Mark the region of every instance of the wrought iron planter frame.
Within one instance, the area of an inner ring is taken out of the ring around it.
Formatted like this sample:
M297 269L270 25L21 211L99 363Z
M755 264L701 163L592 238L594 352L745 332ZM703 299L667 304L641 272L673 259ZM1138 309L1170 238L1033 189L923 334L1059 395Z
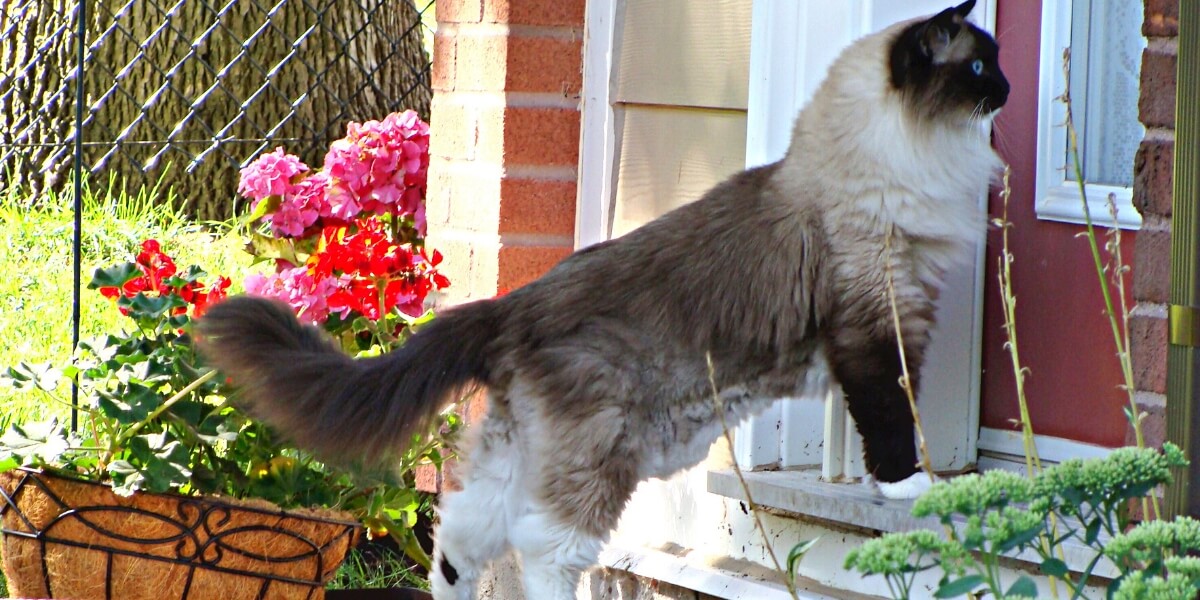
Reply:
M35 540L39 543L42 557L46 555L47 544L57 544L107 553L105 598L114 598L111 580L114 555L124 555L156 562L188 566L188 571L181 598L188 598L196 571L200 569L262 579L257 598L264 598L275 581L309 587L307 598L314 598L315 591L323 589L335 565L327 565L324 553L336 544L344 542L348 550L354 546L361 525L357 522L243 505L212 498L175 496L177 518L136 507L115 505L72 506L50 488L40 477L55 477L77 484L101 487L111 492L105 484L75 479L36 469L20 468L20 479L11 493L0 486L0 534ZM244 526L222 531L219 527L228 523L235 512L303 520L344 527L343 531L323 544L281 526L258 525ZM110 530L89 519L90 515L103 512L134 514L169 524L179 530L176 534L159 538L138 538ZM290 555L273 556L240 548L226 538L250 532L260 532L284 536L298 542L308 550ZM231 554L266 563L290 563L314 560L312 578L299 578L246 570L222 565L222 559ZM59 507L59 514L41 529L18 508L18 495L29 486L35 486ZM54 535L55 527L69 521L77 522L96 534L97 543L86 543ZM175 543L175 557L145 554L104 544L104 538L136 545L161 545ZM4 525L4 516L12 510L26 530L12 529ZM50 571L42 560L42 577L47 592L52 592Z

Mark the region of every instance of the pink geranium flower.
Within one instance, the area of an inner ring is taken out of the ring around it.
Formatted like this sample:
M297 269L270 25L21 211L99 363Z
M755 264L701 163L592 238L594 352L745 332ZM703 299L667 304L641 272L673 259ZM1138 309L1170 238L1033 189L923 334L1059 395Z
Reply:
M300 237L322 217L333 216L332 209L326 195L328 184L328 176L321 171L305 178L298 183L291 186L284 195L276 212L268 216L275 237Z
M273 152L264 154L241 170L238 191L242 196L259 201L266 197L283 195L289 188L293 177L310 169L294 155L286 154L281 146Z
M260 274L250 274L244 281L244 287L248 294L278 299L288 304L295 310L298 317L312 324L322 324L327 320L330 310L328 299L339 287L338 277L317 277L304 266L282 269L276 273L265 276Z

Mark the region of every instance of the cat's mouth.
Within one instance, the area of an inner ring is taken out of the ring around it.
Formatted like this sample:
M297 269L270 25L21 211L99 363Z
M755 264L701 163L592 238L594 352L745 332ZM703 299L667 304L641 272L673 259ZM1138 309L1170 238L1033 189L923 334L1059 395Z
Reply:
M1008 87L1005 85L999 90L984 97L982 101L987 114L991 114L996 112L1006 104L1009 94Z
M975 114L983 117L990 118L994 117L1001 109L1005 105L1007 98L1003 97L996 99L990 97L986 97L980 101L975 110Z

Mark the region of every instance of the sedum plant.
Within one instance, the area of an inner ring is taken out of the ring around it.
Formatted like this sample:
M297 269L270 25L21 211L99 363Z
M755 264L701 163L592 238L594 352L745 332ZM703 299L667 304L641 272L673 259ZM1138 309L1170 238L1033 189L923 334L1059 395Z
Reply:
M1103 557L1111 560L1121 574L1108 588L1110 597L1192 599L1200 589L1200 560L1186 555L1200 549L1200 522L1183 516L1171 522L1149 521L1129 530L1128 505L1171 481L1170 468L1187 465L1181 449L1167 442L1162 452L1140 448L1119 448L1103 459L1071 460L1045 470L1031 479L1004 470L968 475L938 483L913 503L913 516L937 518L947 530L944 537L929 530L891 534L870 541L846 555L845 567L865 574L885 577L894 598L911 598L916 573L941 570L936 598L952 598L985 592L996 598L1037 597L1037 584L1027 575L1005 587L1000 580L1000 560L1026 550L1041 558L1040 571L1065 583L1072 598L1085 598L1085 584ZM1081 573L1071 573L1061 557L1061 547L1069 541L1091 548L1093 556Z

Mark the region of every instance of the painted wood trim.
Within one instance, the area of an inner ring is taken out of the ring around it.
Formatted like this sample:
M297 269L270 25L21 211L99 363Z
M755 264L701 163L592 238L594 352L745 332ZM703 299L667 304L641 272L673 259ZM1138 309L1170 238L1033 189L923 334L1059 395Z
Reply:
M656 549L609 543L601 552L598 562L605 567L628 572L637 576L674 585L715 597L730 600L789 600L793 599L782 582L762 579L761 567L752 574L731 570L707 563L702 558L689 553L683 556ZM866 596L830 589L801 577L797 582L797 598L801 600L846 600L855 599L870 600Z
M1111 448L1045 435L1035 435L1034 440L1039 456L1043 461L1059 463L1069 459L1082 459L1103 458L1112 452ZM1024 453L1023 439L1020 432L985 427L981 427L978 442L979 450L1010 456L1023 461Z
M610 98L616 11L616 2L590 1L586 6L583 49L584 65L582 94L579 178L576 207L575 249L579 249L608 239L609 211L613 194L613 168L616 144L616 121Z

